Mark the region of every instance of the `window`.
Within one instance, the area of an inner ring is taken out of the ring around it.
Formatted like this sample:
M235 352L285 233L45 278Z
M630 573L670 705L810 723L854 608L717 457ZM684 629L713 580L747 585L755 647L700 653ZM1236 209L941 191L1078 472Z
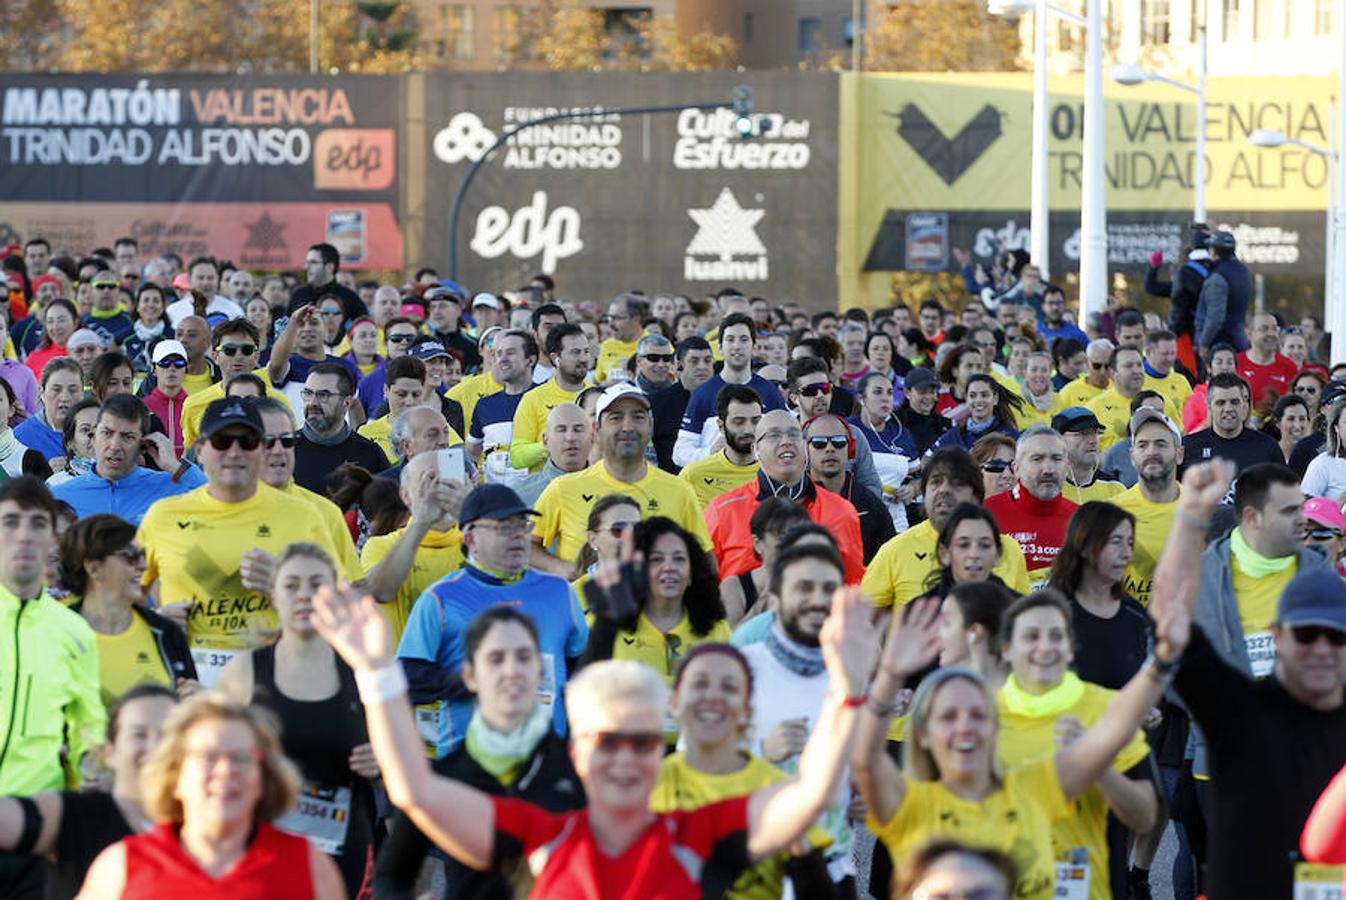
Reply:
M1333 29L1333 6L1340 0L1315 0L1314 7L1314 35L1319 36L1325 36L1331 34Z
M815 17L805 17L798 20L798 48L800 53L805 54L816 52L822 48L822 23L820 19Z
M1140 8L1140 40L1143 45L1167 45L1170 37L1170 0L1142 0Z
M1221 0L1222 8L1221 37L1223 41L1228 42L1236 40L1239 33L1241 0Z
M502 63L514 61L519 53L522 35L522 18L519 8L514 6L498 6L493 9L493 50L496 61Z
M475 55L472 15L474 9L464 4L453 4L441 3L436 10L435 44L437 57L441 59L471 60Z

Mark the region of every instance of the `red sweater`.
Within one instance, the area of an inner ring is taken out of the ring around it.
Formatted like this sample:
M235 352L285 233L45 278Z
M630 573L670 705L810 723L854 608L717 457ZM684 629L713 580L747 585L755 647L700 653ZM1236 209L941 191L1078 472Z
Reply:
M1033 583L1043 580L1061 548L1068 522L1078 506L1061 495L1050 501L1039 500L1023 487L1021 483L1017 483L1010 490L986 499L985 505L994 515L1002 533L1017 540L1023 550L1030 579Z
M1249 382L1252 398L1254 410L1273 404L1277 398L1290 392L1290 383L1300 371L1294 361L1280 353L1276 354L1271 363L1264 365L1258 365L1249 358L1248 351L1238 353L1236 360L1238 375Z
M262 822L242 859L217 880L205 874L179 843L176 826L161 823L149 832L124 839L126 850L126 883L122 894L123 900L173 897L200 900L261 900L265 898L310 898L314 894L308 840L279 831L271 825Z

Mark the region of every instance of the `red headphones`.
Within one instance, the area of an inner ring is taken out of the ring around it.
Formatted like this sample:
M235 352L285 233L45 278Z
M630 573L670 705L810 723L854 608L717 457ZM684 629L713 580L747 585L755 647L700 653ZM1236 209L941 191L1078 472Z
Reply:
M855 459L856 445L856 440L850 424L838 414L830 412L825 412L811 417L802 423L802 430L806 432L811 424L817 420L830 417L839 422L845 430L847 441L847 458L851 460Z

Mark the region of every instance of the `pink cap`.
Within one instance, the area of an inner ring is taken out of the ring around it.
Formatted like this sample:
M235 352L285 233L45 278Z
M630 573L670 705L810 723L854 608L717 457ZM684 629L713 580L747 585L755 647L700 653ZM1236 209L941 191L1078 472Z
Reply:
M1346 534L1346 517L1339 506L1331 500L1323 497L1315 497L1309 499L1304 503L1303 510L1305 516L1314 522L1337 530Z
M189 275L186 272L177 274L171 283L173 288L178 291L183 291L190 290L191 287Z
M423 321L426 317L426 312L424 306L418 303L404 303L400 306L399 315L407 317L413 317Z

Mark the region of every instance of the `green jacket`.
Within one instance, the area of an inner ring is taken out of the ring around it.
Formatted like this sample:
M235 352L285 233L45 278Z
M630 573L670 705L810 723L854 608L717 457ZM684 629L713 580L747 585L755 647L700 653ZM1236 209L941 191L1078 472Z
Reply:
M76 786L81 758L91 748L104 742L107 718L100 696L100 677L95 634L80 616L44 593L35 600L23 601L0 585L0 795L24 795ZM69 762L68 772L64 764L62 750Z

